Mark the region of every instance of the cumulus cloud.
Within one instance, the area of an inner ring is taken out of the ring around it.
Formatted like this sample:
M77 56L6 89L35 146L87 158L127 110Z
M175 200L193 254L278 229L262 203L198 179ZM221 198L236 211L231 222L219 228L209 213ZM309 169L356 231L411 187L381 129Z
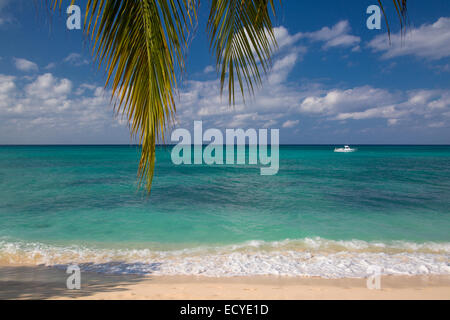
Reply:
M447 123L450 119L450 90L412 90L404 92L393 92L383 89L379 89L367 86L344 90L334 89L323 95L307 97L302 103L300 111L325 116L330 120L354 120L377 119L386 119L389 125L394 125L400 121L408 121L421 118L424 123L429 123L431 120L444 119Z
M88 59L84 58L82 54L76 53L70 53L70 54L60 61L56 62L51 62L47 64L44 68L46 70L51 70L62 64L69 64L73 66L78 67L89 64L90 62Z
M285 128L291 128L296 126L301 122L298 120L288 120L282 124L282 127Z
M66 97L70 93L72 88L72 84L70 80L66 79L58 79L54 77L51 73L48 73L38 77L35 81L25 87L25 89L27 96L38 99L49 99L62 97Z
M49 70L54 69L57 65L56 63L52 62L50 63L46 66L44 68L45 70Z
M274 35L277 41L278 46L279 50L285 47L289 47L295 45L298 41L300 39L303 37L302 33L300 32L296 34L292 35L289 32L284 26L278 26L280 27L275 27L273 30Z
M347 19L339 22L330 28L326 26L319 30L312 32L307 32L303 33L301 32L294 34L290 34L286 28L282 26L274 28L274 33L277 40L278 47L280 50L286 47L290 47L297 44L300 39L323 43L323 49L327 49L335 47L352 47L353 52L361 50L359 44L361 41L360 37L351 34L351 28ZM307 49L303 47L303 51Z
M359 50L358 45L361 41L360 37L356 36L350 34L351 30L350 23L346 20L339 22L332 27L324 27L317 31L304 34L304 37L311 39L313 41L323 42L323 48L328 49L334 47L353 47L354 52Z
M203 72L206 74L207 74L211 73L215 71L215 68L213 66L209 65L210 66L205 67Z
M119 121L115 121L110 103L110 92L106 92L102 87L85 84L76 87L70 79L55 77L51 72L32 79L26 79L0 74L0 131L1 143L12 143L17 137L26 136L26 140L20 141L26 143L30 142L45 143L64 135L69 139L73 139L77 142L77 134L91 134L90 139L95 139L95 132L105 134L104 130L108 128L120 127ZM37 132L51 134L51 139L43 141L33 139L42 139ZM82 95L77 95L76 91L80 89L84 90ZM125 133L124 137L129 138Z
M308 122L319 121L324 127L326 123L340 123L348 121L384 120L386 127L411 124L419 125L420 127L441 128L450 125L450 90L427 90L391 91L386 89L364 86L344 89L338 88L329 89L320 84L316 84L305 86L296 86L281 82L265 87L256 94L255 98L245 104L239 98L235 106L229 107L225 98L221 100L218 81L193 81L180 93L180 101L177 106L177 120L180 127L190 128L194 120L203 120L207 126L221 128L280 128L286 130L293 130L307 118Z
M294 51L276 60L273 65L271 72L268 77L268 83L271 85L278 84L286 80L289 73L301 57L300 54L301 51L295 50Z
M70 53L64 60L64 62L71 64L75 66L80 66L89 64L89 60L85 59L81 54L77 53Z
M404 37L399 33L391 35L391 46L386 35L380 35L374 38L367 46L377 52L384 52L381 58L388 59L408 55L431 60L438 60L446 57L450 57L450 17L442 17L432 24L424 24L417 28L410 28Z
M13 61L16 68L21 71L26 72L30 72L37 71L38 69L38 65L35 63L31 61L25 59L19 58L14 58Z
M327 92L326 94L318 96L309 96L305 99L303 101L300 107L300 112L322 114L332 114L336 112L336 110L344 110L349 111L358 110L369 105L376 105L385 103L385 101L392 101L393 99L392 95L385 90L373 88L369 86L364 86L345 90L337 89L333 89Z
M8 104L9 100L14 98L14 94L16 87L15 82L16 78L12 76L0 75L0 110L8 107Z
M15 88L15 85L14 80L17 79L13 76L0 75L0 94L5 94L9 92Z

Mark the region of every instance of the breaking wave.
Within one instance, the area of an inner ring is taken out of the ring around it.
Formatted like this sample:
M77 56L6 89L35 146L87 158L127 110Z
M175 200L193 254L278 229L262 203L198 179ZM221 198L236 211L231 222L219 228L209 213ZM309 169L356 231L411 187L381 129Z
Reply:
M337 241L320 238L305 238L305 239L270 242L260 241L250 241L240 244L220 246L205 246L180 249L130 248L112 248L77 246L62 246L34 243L0 241L0 265L42 265L63 268L71 264L78 264L83 271L119 274L184 275L207 276L211 277L267 275L336 278L362 278L367 276L370 267L376 266L386 275L413 275L450 274L450 243L418 243L401 241L383 242L368 242L360 240Z

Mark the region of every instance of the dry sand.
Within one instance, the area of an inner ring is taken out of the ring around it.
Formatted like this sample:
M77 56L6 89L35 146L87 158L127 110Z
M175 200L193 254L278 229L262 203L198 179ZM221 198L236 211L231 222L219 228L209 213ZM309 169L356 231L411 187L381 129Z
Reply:
M193 277L142 276L134 275L110 275L91 273L81 273L81 290L67 290L66 285L66 280L68 276L63 270L41 266L37 267L19 266L2 266L0 270L0 299L208 299L223 299L227 300L252 299L258 300L271 299L389 299L450 299L450 276L384 276L381 281L381 290L367 290L365 279L344 279L334 280L315 278L295 278L266 276L262 277L243 277L221 278Z

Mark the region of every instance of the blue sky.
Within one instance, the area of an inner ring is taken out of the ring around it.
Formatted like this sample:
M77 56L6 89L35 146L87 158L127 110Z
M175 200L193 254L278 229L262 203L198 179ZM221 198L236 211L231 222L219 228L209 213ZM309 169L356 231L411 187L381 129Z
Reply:
M408 0L410 25L403 40L399 34L399 27L390 0L385 0L392 27L392 45L389 47L384 20L381 30L368 30L366 26L366 8L377 1L372 0L312 1L285 0L279 9L274 26L280 48L274 56L273 70L268 74L261 89L245 104L238 100L235 107L228 107L226 97L220 98L218 78L212 67L214 63L205 32L208 13L208 1L203 1L199 14L200 22L187 57L187 71L180 84L177 105L176 126L193 130L193 120L204 120L204 128L280 128L280 143L319 144L450 144L450 2L446 0ZM98 70L91 58L88 44L80 31L67 31L65 15L52 15L51 23L44 8L36 8L32 0L0 0L0 144L93 144L130 143L130 137L126 123L114 115L109 100L109 90L102 90L105 77L104 70ZM76 1L84 9L84 1Z

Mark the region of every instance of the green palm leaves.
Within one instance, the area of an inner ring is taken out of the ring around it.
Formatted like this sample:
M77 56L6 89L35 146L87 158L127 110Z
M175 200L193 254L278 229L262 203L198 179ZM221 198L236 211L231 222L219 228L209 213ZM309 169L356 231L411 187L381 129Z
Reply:
M155 145L158 138L164 139L164 132L175 111L174 92L176 85L176 71L184 68L183 50L186 46L186 38L188 31L191 7L190 1L169 1L145 0L127 1L105 0L90 0L87 5L86 30L94 40L94 49L100 65L105 64L108 71L107 86L112 81L113 94L117 97L116 111L127 115L132 135L137 136L142 146L142 152L139 167L139 176L150 191L155 163Z
M142 148L138 174L141 182L150 191L152 183L155 163L155 146L158 141L164 141L164 134L174 118L176 110L175 97L177 86L177 77L184 69L184 54L188 44L187 40L197 19L196 10L200 0L88 0L85 19L85 31L91 38L93 45L93 53L98 63L107 70L106 86L112 86L112 97L116 111L127 117L132 135L138 138ZM272 54L276 47L270 13L275 13L274 0L211 0L211 9L208 22L208 29L220 76L222 93L227 86L230 105L235 102L235 88L237 85L243 97L246 90L253 92L255 86L261 84L262 75L270 69ZM406 10L406 0L392 0L400 17L404 17ZM51 2L54 8L62 4L63 0L46 0Z
M164 141L164 134L175 113L175 92L177 85L176 75L184 69L184 51L187 46L187 37L195 15L195 8L192 0L129 0L125 1L109 0L89 0L86 7L85 30L93 42L93 52L97 62L107 70L106 86L111 85L116 112L120 113L127 117L132 135L138 138L142 148L139 169L140 182L150 191L152 183L155 161L155 146L159 138ZM55 0L54 5L61 4L62 0Z
M246 1L238 0L213 0L208 23L208 28L211 39L211 47L215 52L217 65L220 69L221 77L221 91L223 91L227 74L228 76L229 101L234 103L235 91L235 79L237 79L242 96L244 96L244 88L254 91L254 82L261 83L260 68L266 73L270 66L272 52L276 43L268 7L269 3L275 14L273 0L250 0Z

